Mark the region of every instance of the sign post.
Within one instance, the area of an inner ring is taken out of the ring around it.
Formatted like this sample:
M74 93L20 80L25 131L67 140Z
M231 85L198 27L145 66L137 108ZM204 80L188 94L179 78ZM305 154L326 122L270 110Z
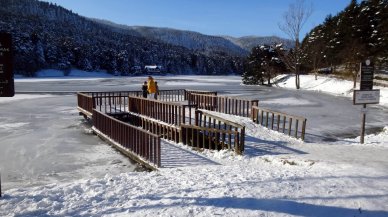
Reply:
M365 130L366 114L366 112L363 112L362 115L361 131L360 142L362 144L364 144ZM366 104L363 104L363 107L366 111Z
M354 105L358 105L362 104L363 106L362 113L361 132L360 139L360 143L363 144L364 142L365 129L366 115L366 105L369 104L378 104L379 102L380 94L380 90L373 90L374 67L373 63L368 59L366 60L360 64L361 77L360 86L360 90L354 90L353 97L353 103Z
M12 41L11 34L0 32L0 97L13 97L15 93L14 86L13 64L12 49Z

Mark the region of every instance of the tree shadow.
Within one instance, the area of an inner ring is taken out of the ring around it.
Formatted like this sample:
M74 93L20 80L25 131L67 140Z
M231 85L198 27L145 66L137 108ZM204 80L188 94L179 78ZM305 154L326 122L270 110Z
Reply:
M145 209L162 209L176 206L183 207L200 206L215 207L227 209L235 209L270 212L280 213L288 215L292 215L310 217L318 217L337 216L341 217L346 216L363 216L384 217L388 216L388 211L380 210L364 210L360 208L355 209L342 207L319 205L300 202L284 199L270 199L248 198L229 197L213 198L176 197L159 197L151 196L150 200L163 200L175 201L168 204L158 204L132 208L133 211Z

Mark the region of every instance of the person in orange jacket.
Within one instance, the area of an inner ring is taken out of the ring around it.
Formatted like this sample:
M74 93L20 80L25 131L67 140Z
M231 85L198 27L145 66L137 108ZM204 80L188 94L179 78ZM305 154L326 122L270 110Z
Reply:
M154 99L156 91L157 91L156 85L154 80L151 75L150 77L149 75L147 84L148 90L147 88L148 92L148 98L150 99Z

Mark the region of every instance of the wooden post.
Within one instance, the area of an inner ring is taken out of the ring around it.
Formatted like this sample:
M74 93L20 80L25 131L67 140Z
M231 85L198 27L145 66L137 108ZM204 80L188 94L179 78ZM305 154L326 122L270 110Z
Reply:
M301 139L304 141L305 137L305 131L307 119L306 118L303 122L302 129Z
M363 144L364 144L365 127L366 117L366 113L363 111L362 117L361 130L360 143ZM363 105L364 111L366 109L366 104L363 104Z

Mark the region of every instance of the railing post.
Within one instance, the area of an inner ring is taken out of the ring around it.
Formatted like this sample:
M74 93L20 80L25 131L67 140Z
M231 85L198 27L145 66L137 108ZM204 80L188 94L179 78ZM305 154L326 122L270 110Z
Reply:
M292 118L289 118L289 130L288 128L289 132L288 130L288 135L291 136L292 122Z
M242 154L245 150L245 126L244 126L241 131L241 141L242 139L241 144L241 152Z
M307 119L305 119L302 124L302 129L301 138L304 142L305 136L305 130Z
M182 106L180 110L181 114L179 115L181 115L181 119L180 124L185 124L185 115L186 105L182 105Z

